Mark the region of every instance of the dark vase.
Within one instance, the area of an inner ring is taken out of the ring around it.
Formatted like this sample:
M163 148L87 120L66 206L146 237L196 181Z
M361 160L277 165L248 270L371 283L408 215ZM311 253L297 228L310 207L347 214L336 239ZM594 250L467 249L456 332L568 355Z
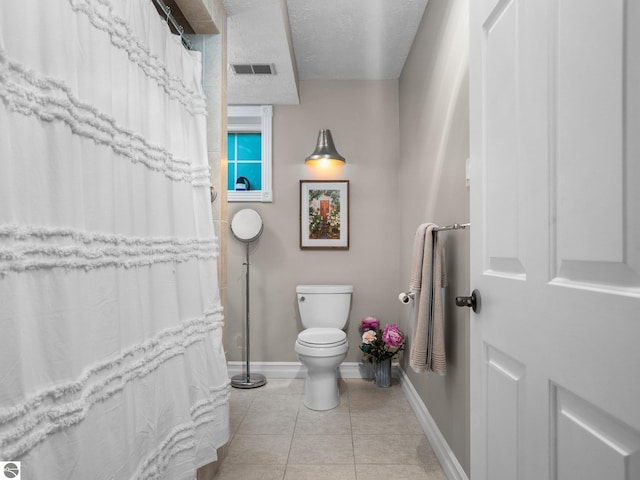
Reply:
M387 358L387 359L376 362L374 362L374 381L376 386L379 387L387 388L391 386L391 358Z

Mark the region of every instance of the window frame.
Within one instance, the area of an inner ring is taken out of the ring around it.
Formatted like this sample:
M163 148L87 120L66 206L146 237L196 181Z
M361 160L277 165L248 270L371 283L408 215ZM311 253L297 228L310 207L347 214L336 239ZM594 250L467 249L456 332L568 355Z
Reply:
M261 172L261 189L244 191L228 190L227 195L228 202L273 202L272 181L272 123L273 109L271 105L254 105L250 106L228 105L227 110L227 133L236 133L255 132L261 134L261 161L262 165ZM228 183L228 178L224 180Z

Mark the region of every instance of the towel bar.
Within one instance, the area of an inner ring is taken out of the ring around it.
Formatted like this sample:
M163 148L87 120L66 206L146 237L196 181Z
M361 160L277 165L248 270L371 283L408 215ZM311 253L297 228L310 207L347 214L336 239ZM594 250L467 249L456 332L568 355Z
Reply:
M462 224L455 223L447 226L435 226L432 230L432 234L435 236L436 233L440 231L453 230L465 229L470 226L470 223L466 223ZM415 293L411 292L405 293L401 292L398 297L401 303L407 304L415 297ZM431 285L433 285L433 277L431 280ZM432 258L432 266L433 264L434 258ZM433 276L433 270L432 273Z
M437 226L432 229L432 232L436 232L440 231L451 230L465 229L468 227L470 227L470 223L462 224L454 223L454 224L446 226L440 227Z

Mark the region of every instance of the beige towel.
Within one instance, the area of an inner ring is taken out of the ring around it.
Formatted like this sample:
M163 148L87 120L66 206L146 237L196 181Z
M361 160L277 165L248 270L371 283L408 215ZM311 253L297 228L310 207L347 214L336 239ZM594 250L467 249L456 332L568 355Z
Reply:
M422 279L423 257L425 249L425 237L427 228L433 224L424 223L420 225L416 231L414 242L412 268L409 286L409 291L417 294L414 298L417 304L418 297L422 284Z
M423 224L418 227L414 241L414 246L412 270L410 282L410 291L415 294L414 301L413 335L410 353L410 365L415 372L431 371L442 375L446 374L446 358L444 338L444 321L441 288L446 285L446 277L443 263L444 253L436 233L434 243L433 228L437 225L431 224ZM432 262L432 256L435 248L435 262Z

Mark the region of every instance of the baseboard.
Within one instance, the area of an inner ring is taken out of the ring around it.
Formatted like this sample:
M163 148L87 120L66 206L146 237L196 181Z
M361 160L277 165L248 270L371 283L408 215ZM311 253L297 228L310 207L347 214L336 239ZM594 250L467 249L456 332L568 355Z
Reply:
M251 362L250 367L250 372L260 373L264 375L268 378L279 378L283 379L304 378L306 373L305 368L300 362ZM343 362L339 368L339 376L342 378L373 378L373 369L371 365L367 363L353 362ZM245 362L241 361L227 361L228 371L230 376L241 374L245 373ZM392 364L392 378L400 378L400 369L398 364Z
M435 422L424 403L413 386L410 380L404 371L400 368L400 380L403 391L433 449L448 480L469 480L468 477Z
M297 362L251 362L250 367L250 372L259 373L264 375L268 378L283 378L287 379L300 378L304 378L305 374L305 370L301 363ZM245 373L245 368L246 362L242 361L228 361L227 364L229 376L237 375Z

